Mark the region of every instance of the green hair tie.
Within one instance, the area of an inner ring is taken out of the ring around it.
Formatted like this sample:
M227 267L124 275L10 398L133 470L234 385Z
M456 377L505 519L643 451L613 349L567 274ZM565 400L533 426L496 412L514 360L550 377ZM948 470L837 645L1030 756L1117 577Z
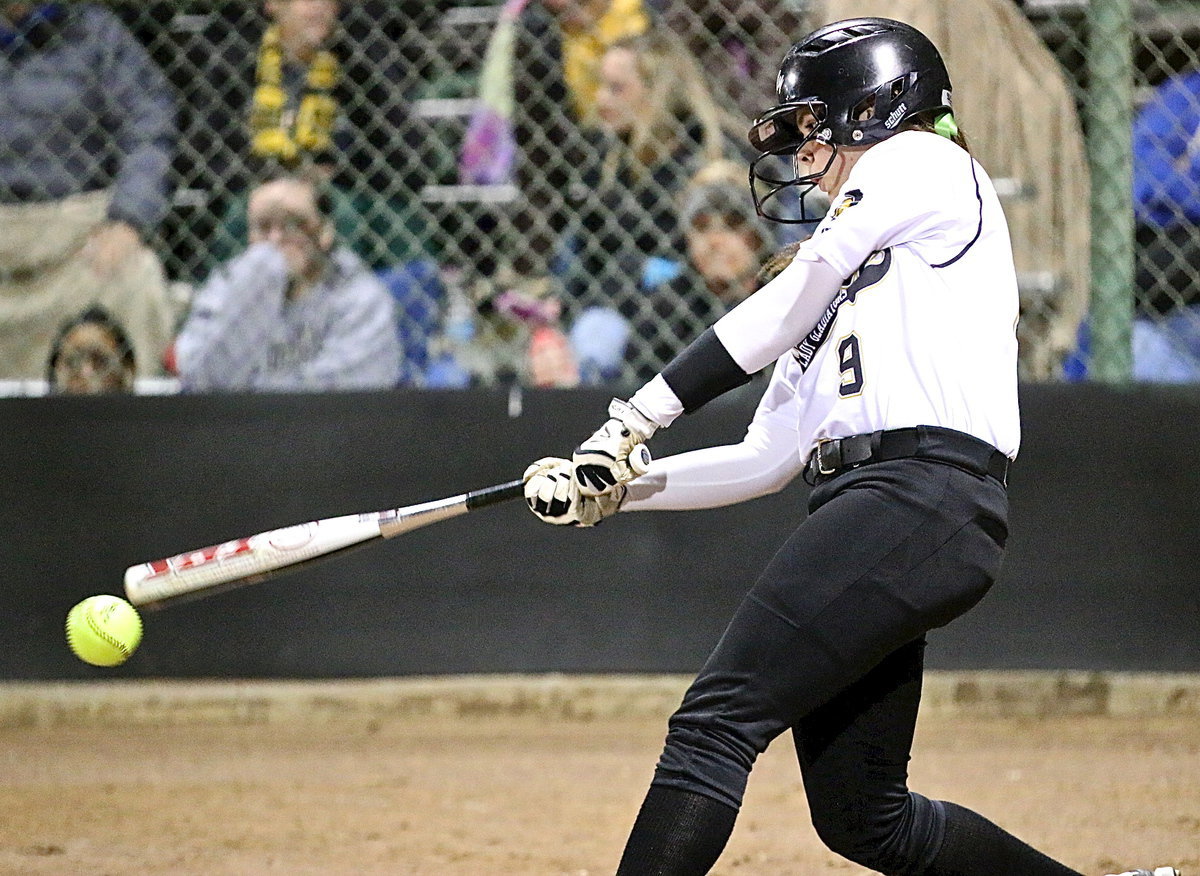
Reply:
M946 112L936 118L934 126L934 131L938 134L949 139L953 139L960 133L955 119L951 112Z

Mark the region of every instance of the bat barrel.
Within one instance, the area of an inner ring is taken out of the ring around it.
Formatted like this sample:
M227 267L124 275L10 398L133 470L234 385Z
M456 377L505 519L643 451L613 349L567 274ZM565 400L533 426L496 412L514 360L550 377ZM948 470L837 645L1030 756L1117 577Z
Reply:
M183 595L257 581L286 568L296 567L380 536L378 514L361 514L315 521L236 539L169 558L131 567L125 572L124 587L129 602L139 606L163 602Z
M297 569L312 562L382 538L391 537L523 495L523 481L512 481L452 497L391 510L324 519L262 533L127 568L123 584L129 602L140 607L156 607L178 599L213 593L239 585L257 582L283 572Z

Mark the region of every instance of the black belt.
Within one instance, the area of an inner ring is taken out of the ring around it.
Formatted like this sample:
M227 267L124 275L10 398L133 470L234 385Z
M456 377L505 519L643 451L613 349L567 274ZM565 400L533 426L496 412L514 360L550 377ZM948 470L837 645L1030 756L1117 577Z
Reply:
M891 430L884 430L835 439L820 439L815 446L804 471L805 481L811 485L823 483L845 472L870 463L911 457L931 459L948 463L978 474L992 477L1006 486L1010 460L1003 453L988 443L963 432L939 427L920 426Z

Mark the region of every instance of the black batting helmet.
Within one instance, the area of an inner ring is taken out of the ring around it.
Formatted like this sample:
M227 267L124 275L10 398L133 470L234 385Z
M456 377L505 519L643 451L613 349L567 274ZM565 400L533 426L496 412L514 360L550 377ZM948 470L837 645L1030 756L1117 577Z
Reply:
M756 120L749 132L750 144L761 153L751 166L751 184L756 206L763 215L781 221L795 221L763 213L762 204L786 186L809 184L802 195L811 189L828 168L805 176L794 170L793 179L779 180L755 172L760 162L768 156L791 156L804 144L813 139L836 147L867 145L880 142L898 132L905 120L924 112L951 109L951 83L944 63L934 44L918 30L902 22L884 18L855 18L824 25L793 45L784 58L777 79L777 103ZM809 113L817 123L808 134L801 131L800 122ZM756 181L768 184L768 191L760 198Z

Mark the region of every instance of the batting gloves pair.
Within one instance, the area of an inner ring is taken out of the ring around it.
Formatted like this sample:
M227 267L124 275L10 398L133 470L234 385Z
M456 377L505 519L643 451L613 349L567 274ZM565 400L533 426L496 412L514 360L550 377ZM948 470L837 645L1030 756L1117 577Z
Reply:
M548 456L531 464L524 473L524 494L527 505L539 519L551 524L592 527L618 511L626 495L626 487L621 483L609 492L599 496L586 496L581 493L575 474L575 464L570 460Z
M581 496L598 496L645 473L651 460L645 444L659 426L627 402L613 398L608 409L609 418L601 428L575 449L572 460L575 467L575 476Z

